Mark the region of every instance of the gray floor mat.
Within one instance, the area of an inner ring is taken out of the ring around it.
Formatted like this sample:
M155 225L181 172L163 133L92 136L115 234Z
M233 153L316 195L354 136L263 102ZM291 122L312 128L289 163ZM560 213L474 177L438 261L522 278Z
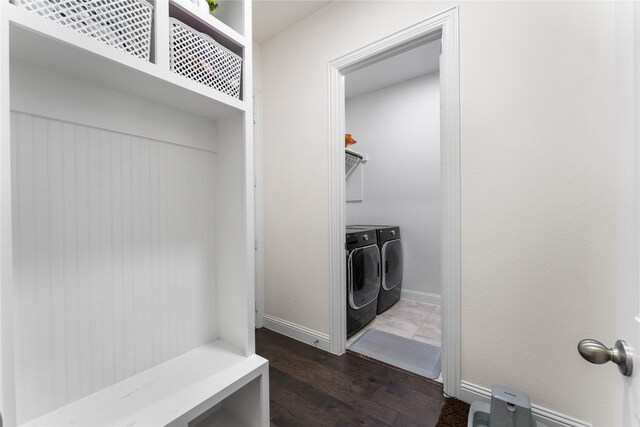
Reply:
M371 328L365 331L361 336L348 346L349 350L362 354L366 356L417 374L429 378L435 379L439 376L441 367L440 363L441 359L441 348Z

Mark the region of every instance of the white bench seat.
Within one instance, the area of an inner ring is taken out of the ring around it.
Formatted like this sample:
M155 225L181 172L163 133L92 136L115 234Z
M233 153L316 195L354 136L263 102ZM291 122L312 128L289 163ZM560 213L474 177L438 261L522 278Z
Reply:
M22 425L32 426L185 426L192 420L210 409L255 378L267 372L267 361L256 354L247 358L227 344L219 340L204 345L182 355L156 366L42 416ZM221 414L222 419L229 414Z

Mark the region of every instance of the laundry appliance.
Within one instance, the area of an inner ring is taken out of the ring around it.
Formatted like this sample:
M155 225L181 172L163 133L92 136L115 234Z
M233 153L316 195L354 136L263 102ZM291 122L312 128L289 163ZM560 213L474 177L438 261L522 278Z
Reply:
M381 314L396 303L400 299L403 273L403 254L400 230L400 226L382 225L351 225L346 227L349 230L365 230L376 229L376 238L381 260L381 287L377 304L377 314Z
M376 317L378 296L381 286L381 264L380 253L377 243L377 233L375 229L360 228L356 229L346 229L346 248L347 318L347 337L351 336L360 330Z

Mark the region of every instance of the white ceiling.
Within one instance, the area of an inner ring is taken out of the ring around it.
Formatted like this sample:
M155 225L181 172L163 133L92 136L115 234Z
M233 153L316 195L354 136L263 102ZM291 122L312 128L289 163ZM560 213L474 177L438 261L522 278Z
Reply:
M253 0L253 39L259 43L263 43L278 34L289 28L328 4L331 1L305 0Z
M347 98L370 92L437 71L439 67L439 58L441 50L441 44L439 39L388 58L345 75L345 93Z

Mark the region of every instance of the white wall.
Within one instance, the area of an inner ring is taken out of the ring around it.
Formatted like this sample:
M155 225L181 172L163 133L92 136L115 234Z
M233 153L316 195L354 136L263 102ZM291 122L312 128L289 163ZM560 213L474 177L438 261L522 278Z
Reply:
M400 226L404 256L403 289L438 295L441 295L440 240L440 120L439 74L436 72L346 100L346 130L359 141L353 148L368 155L369 160L363 167L363 202L350 202L346 204L346 224L391 224ZM349 180L358 178L352 175Z
M460 18L461 185L462 379L485 387L500 382L529 393L534 403L604 426L613 423L612 403L608 393L617 374L615 366L594 367L581 359L574 346L585 336L613 343L613 292L615 255L614 190L614 19L614 4L602 2L474 2L452 3L422 2L340 2L332 3L262 46L263 69L265 165L265 246L266 313L326 334L329 330L328 239L328 62L457 4Z
M213 242L221 241L212 226L219 210L215 204L219 156L215 151L229 145L219 141L217 123L28 63L12 60L12 128L14 216L13 226L15 275L15 344L17 420L18 425L229 333L215 308L217 264ZM227 297L223 306L228 307L236 301ZM223 166L231 164L226 158L219 161Z

